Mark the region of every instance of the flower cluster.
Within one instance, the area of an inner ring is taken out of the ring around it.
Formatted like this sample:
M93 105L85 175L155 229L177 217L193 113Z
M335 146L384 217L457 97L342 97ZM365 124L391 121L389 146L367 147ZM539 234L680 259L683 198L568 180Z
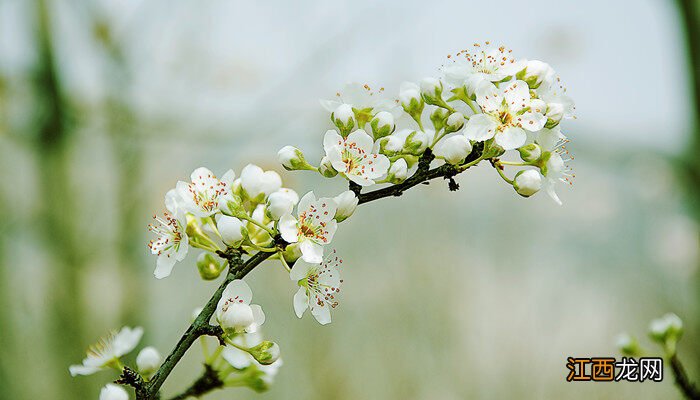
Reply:
M349 190L327 198L310 191L300 197L294 190L284 187L279 173L250 164L241 169L239 178L232 169L218 177L207 168L196 168L188 181L180 181L165 195L165 213L148 227L156 236L148 246L157 259L154 274L159 280L172 274L174 265L195 248L197 269L203 280L214 280L226 272L224 281L207 306L197 312L188 335L217 335L220 344L211 354L204 345L207 370L207 382L221 386L245 386L257 391L267 390L281 363L279 345L263 339L260 330L266 319L262 307L252 303L253 291L241 278L264 259L277 260L294 284L290 307L300 319L307 309L321 325L331 323L331 309L338 307L342 259L328 246L333 240L340 223L352 216L359 203L390 195L399 195L406 189L436 177L452 177L486 160L519 195L529 197L543 189L560 205L554 188L559 181L572 182L568 162L571 158L564 146L567 140L560 127L562 119L573 118L574 107L553 68L540 61L515 59L505 47L490 48L487 43L450 55L437 76L424 78L420 83L405 82L393 98L382 88L373 91L368 85L349 84L332 99L320 101L329 114L332 127L319 137L319 163L311 164L300 149L287 145L278 152L278 161L287 171L310 170L326 178L346 179ZM126 328L92 348L81 366L71 366L71 374L86 374L108 367L123 369L120 357L133 350L143 331ZM157 369L161 356L152 348L143 349L137 358L138 371L145 379ZM106 399L125 399L122 388L108 384L100 395ZM519 169L511 179L505 172L506 166ZM361 193L376 185L384 186L370 193ZM160 381L148 396L156 397ZM248 266L260 254L259 261Z

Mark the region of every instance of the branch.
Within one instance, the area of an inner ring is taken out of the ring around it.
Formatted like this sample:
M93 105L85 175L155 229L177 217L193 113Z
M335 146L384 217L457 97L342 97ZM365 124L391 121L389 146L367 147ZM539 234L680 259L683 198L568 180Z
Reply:
M209 392L223 387L224 385L217 373L210 365L204 364L205 369L201 377L196 380L189 388L180 394L173 397L169 400L183 400L189 397L199 397Z
M229 249L224 252L216 252L219 256L228 260L230 268L226 278L217 289L193 323L188 328L146 387L143 394L137 393L137 400L155 400L162 385L177 364L197 338L203 335L215 336L221 341L221 329L209 323L224 290L229 283L236 279L242 278L274 253L264 252L258 252L243 263L240 257L240 252L234 249ZM402 183L365 193L361 193L361 187L350 182L350 189L356 193L361 204L392 196L400 196L407 190L417 185L436 178L442 177L450 180L450 190L456 190L457 184L451 179L456 175L464 171L467 167L462 168L447 164L430 170L430 163L436 158L428 148L420 158L417 171L409 178ZM465 165L481 159L484 144L477 143L472 152L465 161ZM197 380L192 387L172 400L183 399L196 394L187 394L206 377L207 370L205 375ZM279 236L274 239L278 246L283 247L287 244ZM201 394L206 392L197 392Z
M700 392L695 386L689 379L686 372L684 367L675 353L670 359L671 366L677 385L680 389L686 398L690 400L700 400Z

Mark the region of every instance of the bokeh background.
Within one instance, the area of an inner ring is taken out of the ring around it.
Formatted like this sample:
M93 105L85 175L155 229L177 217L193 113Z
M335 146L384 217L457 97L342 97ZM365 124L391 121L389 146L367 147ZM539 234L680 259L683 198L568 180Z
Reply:
M700 379L699 237L700 177L698 115L700 48L698 0L646 0L566 2L550 0L483 2L431 1L246 2L229 0L0 0L0 399L91 399L114 375L110 372L71 379L67 365L81 361L86 346L109 330L125 324L146 327L145 341L167 354L187 326L192 310L204 303L218 283L200 281L191 254L165 281L152 278L155 259L148 254L146 223L162 208L163 193L201 164L219 173L251 162L280 171L287 186L333 196L344 186L309 173L285 173L275 162L276 151L285 144L298 145L313 161L321 157L321 137L330 124L317 99L330 97L348 81L366 82L397 93L400 82L434 74L446 55L481 40L507 44L517 56L549 61L563 78L577 103L578 119L564 124L575 156L576 184L563 190L561 208L541 194L525 201L502 182L487 163L457 178L462 190L453 193L441 182L363 207L336 233L335 246L346 260L344 297L331 325L322 327L308 317L299 322L292 312L293 286L277 264L267 263L249 276L256 300L269 314L264 333L281 344L285 364L270 391L262 396L242 388L211 394L210 399L504 399L644 399L679 398L669 372L663 384L566 383L565 356L618 356L613 337L624 330L644 338L649 320L672 310L683 318L688 329L679 350L691 376ZM183 389L200 371L201 353L194 346L163 388L167 395Z

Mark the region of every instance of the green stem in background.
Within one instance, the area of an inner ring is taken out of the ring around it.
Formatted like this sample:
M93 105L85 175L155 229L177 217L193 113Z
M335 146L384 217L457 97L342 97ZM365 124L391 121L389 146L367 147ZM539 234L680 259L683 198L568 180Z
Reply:
M240 215L236 215L237 218L243 219L249 222L266 231L271 237L275 237L275 232L271 229L263 224L257 221L246 214L242 213Z
M676 384L685 397L690 400L700 400L700 392L694 384L689 379L684 367L674 352L669 358L670 365L675 378Z

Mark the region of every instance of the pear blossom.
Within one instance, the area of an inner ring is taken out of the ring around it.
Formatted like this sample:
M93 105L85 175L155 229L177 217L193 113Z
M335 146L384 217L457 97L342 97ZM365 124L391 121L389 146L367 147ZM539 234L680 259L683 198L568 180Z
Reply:
M395 127L395 120L394 116L390 113L385 111L381 111L375 115L370 124L375 140L386 136L390 134L394 131Z
M420 86L412 82L403 82L400 87L399 98L401 105L408 114L418 117L422 111L424 106L423 97L422 99Z
M120 357L132 351L136 346L140 340L143 334L143 328L139 327L134 328L124 327L119 332L113 331L106 337L101 339L95 344L89 347L87 353L87 357L83 360L82 365L72 365L68 368L72 376L81 375L89 375L116 364Z
M466 125L464 133L467 138L478 141L484 141L495 137L495 142L505 150L512 150L525 144L527 137L526 131L537 132L545 126L546 119L541 113L529 111L530 103L530 96L529 89L526 83L520 80L505 84L500 88L488 83L481 84L477 90L476 100L484 113L472 115Z
M262 201L263 198L280 189L282 183L281 178L277 172L271 171L265 171L257 165L249 164L241 170L240 184L242 189L249 199L257 202Z
M283 364L282 359L278 356L274 362L265 365L257 362L250 353L243 350L237 347L249 348L257 346L264 342L258 332L237 335L231 340L236 346L229 344L224 347L221 354L222 358L230 365L239 371L253 369L259 371L259 374L254 374L250 375L249 379L259 379L261 382L249 382L250 386L259 391L266 389L272 384L279 369Z
M218 322L225 331L232 331L236 333L249 332L254 332L265 322L265 316L260 306L255 304L251 305L252 296L252 292L249 286L241 279L234 280L225 288L221 298L218 303L216 313L216 318Z
M280 218L278 229L283 239L289 243L298 243L301 251L303 260L313 263L320 263L323 258L323 246L330 243L337 228L337 221L333 219L337 210L337 203L332 198L321 198L317 200L312 191L304 195L300 201L297 210L297 219L288 213Z
M179 181L176 187L177 192L183 200L183 206L186 211L198 217L207 217L219 212L220 203L224 197L230 193L231 187L235 177L235 173L231 170L227 171L220 180L207 168L201 167L194 170L191 175L191 183Z
M567 162L572 159L564 146L568 141L558 127L551 129L543 129L539 132L536 140L537 144L541 147L542 153L540 160L540 170L545 179L542 186L547 194L558 204L562 205L561 201L556 193L555 188L558 183L562 182L572 185L574 176Z
M533 169L528 169L517 172L513 182L513 186L517 193L524 197L529 197L538 192L542 186L542 177L539 172Z
M345 85L343 89L336 93L336 98L329 100L321 100L321 105L329 112L335 112L339 106L346 104L357 110L390 111L396 107L395 103L384 96L384 88L381 88L377 91L373 91L368 84L350 83Z
M343 261L338 257L335 250L319 264L313 264L302 262L297 262L290 273L290 279L298 284L299 288L294 297L293 305L296 315L301 319L306 309L310 309L313 316L320 324L324 325L331 322L331 316L330 309L335 307L339 304L335 297L340 290L340 286L342 282L339 269Z
M290 170L295 170L314 169L306 160L302 151L296 147L290 146L286 146L278 151L278 161L282 164L285 169Z
M387 174L387 180L392 183L397 184L403 182L408 176L408 166L406 160L403 158L398 158L391 166Z
M348 190L344 192L333 198L337 205L336 212L334 218L336 221L341 222L350 217L354 212L359 202L359 199L353 191Z
M566 95L566 89L561 83L560 78L556 77L550 81L543 84L535 91L539 99L546 104L546 110L545 115L547 118L547 127L551 127L557 124L563 119L569 119L574 118L575 105L572 99Z
M236 247L239 246L243 239L247 237L247 232L246 225L239 218L222 215L217 220L217 227L223 242L227 245Z
M129 396L125 389L118 385L111 383L109 383L100 390L99 400L129 400Z
M499 82L515 74L524 68L524 61L517 61L511 55L511 51L503 46L496 48L490 48L488 41L485 47L479 44L474 44L474 49L465 49L448 56L448 62L442 68L445 80L452 85L460 87L464 86L469 96L474 96L478 87L485 82Z
M184 259L189 249L188 236L186 233L186 216L182 204L182 199L178 194L176 189L172 189L165 195L165 202L167 211L160 217L154 216L155 224L149 224L148 229L159 237L149 242L148 246L152 254L157 255L156 267L153 273L157 279L161 279L170 275L175 263Z
M373 140L364 130L359 129L351 133L345 139L334 130L327 131L324 137L323 143L326 156L331 163L334 169L343 174L352 181L360 185L365 186L373 184L375 180L385 174L389 167L389 161L387 157L381 154L372 154Z
M668 339L677 339L683 334L683 322L675 313L668 313L660 318L652 320L649 327L649 334L652 339L663 344Z
M526 82L530 88L535 89L539 87L544 83L549 84L554 80L555 72L553 68L547 63L537 60L529 60L525 62L525 68L516 75L517 78Z

